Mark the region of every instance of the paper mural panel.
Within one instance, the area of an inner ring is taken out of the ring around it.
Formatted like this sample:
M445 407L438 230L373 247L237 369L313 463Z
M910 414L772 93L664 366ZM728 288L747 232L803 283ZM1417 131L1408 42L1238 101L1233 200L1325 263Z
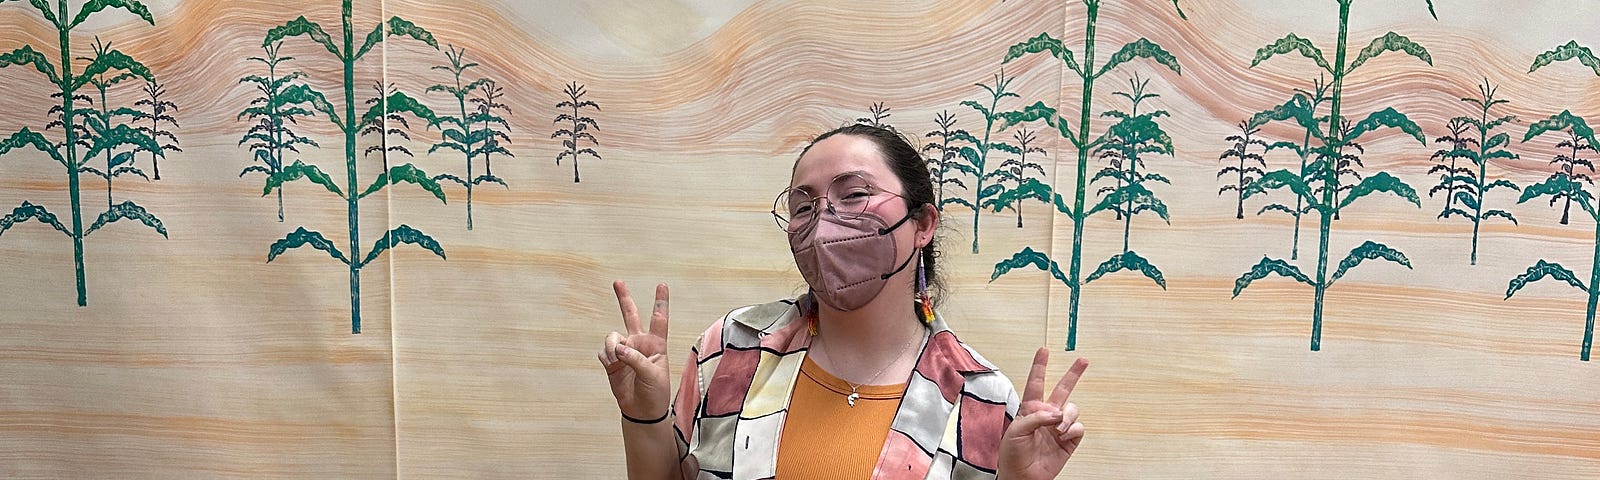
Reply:
M1063 478L1592 478L1600 476L1600 372L1590 358L1600 278L1600 230L1593 185L1600 74L1592 1L1164 1L718 2L125 1L0 2L0 326L0 477L622 478L619 417L594 353L621 323L609 282L624 279L641 298L659 281L672 286L670 358L675 373L695 336L728 310L805 291L770 208L811 136L853 122L889 125L920 143L940 192L942 311L960 337L1020 382L1038 345L1054 349L1053 376L1080 355L1093 363L1074 395L1089 433Z

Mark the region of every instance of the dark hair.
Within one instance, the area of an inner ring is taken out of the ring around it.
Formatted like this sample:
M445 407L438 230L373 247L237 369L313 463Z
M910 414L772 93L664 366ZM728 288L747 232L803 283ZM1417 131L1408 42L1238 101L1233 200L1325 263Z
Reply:
M913 143L893 129L858 123L842 127L823 133L812 140L801 152L801 157L816 143L835 135L850 135L870 140L883 156L888 166L903 186L902 196L905 200L908 211L916 211L924 205L935 205L935 194L930 173L926 163ZM936 247L939 237L936 233L921 253L921 261L926 274L927 286L931 296L939 296L944 286L943 278L936 267L940 253Z

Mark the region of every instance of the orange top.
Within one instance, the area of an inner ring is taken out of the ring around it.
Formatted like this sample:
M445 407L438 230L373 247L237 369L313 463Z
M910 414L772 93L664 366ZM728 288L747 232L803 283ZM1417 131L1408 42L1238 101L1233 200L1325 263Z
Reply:
M860 396L851 407L847 400L852 391L848 383L826 372L808 356L804 358L781 434L776 470L776 479L870 479L907 385L903 383L891 385L862 385L855 390Z

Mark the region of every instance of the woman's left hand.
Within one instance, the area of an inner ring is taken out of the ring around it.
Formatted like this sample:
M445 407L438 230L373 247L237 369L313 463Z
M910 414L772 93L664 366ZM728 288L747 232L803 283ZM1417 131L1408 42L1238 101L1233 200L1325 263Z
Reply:
M1089 363L1079 357L1058 382L1047 401L1044 397L1045 375L1049 357L1048 349L1041 347L1036 353L1017 416L1004 433L1000 446L997 474L998 480L1039 479L1054 479L1078 447L1085 433L1083 424L1078 423L1079 411L1075 404L1068 402L1069 396Z

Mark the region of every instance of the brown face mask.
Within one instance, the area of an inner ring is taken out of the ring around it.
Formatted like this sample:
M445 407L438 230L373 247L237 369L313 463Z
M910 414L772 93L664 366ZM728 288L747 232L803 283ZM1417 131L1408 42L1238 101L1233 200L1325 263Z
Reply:
M897 248L891 233L913 216L909 213L889 227L881 217L867 211L852 218L844 218L826 208L815 220L797 231L787 232L797 267L819 301L842 311L851 311L866 305L880 293L890 277L907 267L916 254L917 250L896 268L893 261L897 258Z

